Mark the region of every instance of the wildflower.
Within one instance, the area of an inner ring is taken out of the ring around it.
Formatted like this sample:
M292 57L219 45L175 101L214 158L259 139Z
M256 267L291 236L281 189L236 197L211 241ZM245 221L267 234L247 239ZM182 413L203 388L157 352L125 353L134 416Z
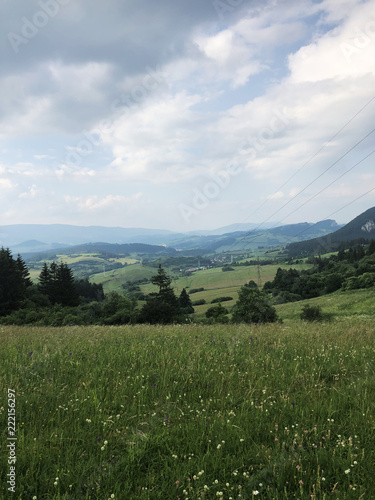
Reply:
M115 498L115 495L113 494L112 493L110 498L113 499Z
M57 486L58 484L58 482L56 480L54 483L54 486Z
M350 469L346 469L348 470L345 470L345 474L349 474L350 473Z
M218 484L218 480L214 480L216 481L213 483Z
M37 497L35 496L33 496L32 500L37 500Z
M258 490L254 490L253 493L254 497L255 496L259 494L259 491Z

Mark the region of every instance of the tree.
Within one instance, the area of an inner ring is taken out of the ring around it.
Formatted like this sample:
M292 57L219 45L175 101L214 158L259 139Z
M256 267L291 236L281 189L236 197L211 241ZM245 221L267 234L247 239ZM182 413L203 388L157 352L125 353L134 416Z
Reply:
M12 255L11 251L2 247L0 251L0 316L8 315L13 311L19 308L20 304L26 297L26 289L31 285L31 281L29 277L29 273L24 262L19 255L16 261Z
M54 262L52 262L49 267L45 262L39 277L39 290L48 297L52 304L59 304L63 306L75 306L79 305L79 299L73 274L70 268L62 262L58 265Z
M186 314L190 314L194 313L194 309L192 305L192 301L187 293L185 288L184 287L179 297L179 304L182 311L180 311Z
M141 323L160 324L168 324L173 322L175 318L177 318L180 311L179 301L175 294L171 285L171 279L159 263L157 276L156 275L151 278L151 283L159 287L159 291L150 294L140 313L139 320Z
M219 302L218 305L211 307L207 310L205 314L207 318L213 318L216 322L223 323L228 322L228 318L227 315L229 311L228 310L228 309L222 306L221 302Z
M271 306L265 293L256 288L252 288L244 285L240 290L238 299L232 310L232 321L236 323L240 322L249 323L259 323L274 322L278 319L275 308Z

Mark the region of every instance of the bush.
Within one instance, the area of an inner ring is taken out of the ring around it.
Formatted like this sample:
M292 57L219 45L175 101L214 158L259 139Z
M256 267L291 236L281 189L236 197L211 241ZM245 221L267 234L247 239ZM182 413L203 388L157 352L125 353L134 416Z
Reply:
M187 293L192 294L197 293L205 290L202 286L201 288L197 288L189 290L189 292Z
M256 288L253 288L246 286L241 287L238 300L232 310L232 323L265 323L276 322L278 318L275 308L269 303L268 298L265 293Z
M236 270L234 268L229 266L230 265L225 265L227 266L222 267L222 271L225 272L232 271Z
M319 322L324 321L324 320L329 321L332 319L332 315L327 313L323 313L321 307L319 306L312 306L308 304L306 304L303 308L300 316L301 320L310 322L319 321Z
M220 297L216 298L211 301L212 304L220 302L223 302L233 300L233 298L228 296L223 296L225 297Z
M198 300L197 300L193 302L192 303L193 306L197 306L206 304L206 300L204 299L200 299Z

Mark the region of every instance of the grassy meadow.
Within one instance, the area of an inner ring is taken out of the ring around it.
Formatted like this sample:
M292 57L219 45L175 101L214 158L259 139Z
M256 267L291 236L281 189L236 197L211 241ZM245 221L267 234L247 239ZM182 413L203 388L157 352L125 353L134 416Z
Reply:
M171 500L260 498L275 499L375 499L374 463L375 341L373 320L362 316L340 319L328 324L308 324L293 320L291 311L290 318L282 324L256 326L234 325L149 327L145 326L44 328L0 327L1 441L0 471L1 477L0 498L29 499ZM8 388L16 392L16 493L7 492L8 455L7 402Z

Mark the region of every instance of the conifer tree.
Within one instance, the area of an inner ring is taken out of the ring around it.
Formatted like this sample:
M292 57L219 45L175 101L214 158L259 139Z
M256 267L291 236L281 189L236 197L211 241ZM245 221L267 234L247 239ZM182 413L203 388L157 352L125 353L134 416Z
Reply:
M64 306L77 306L79 303L79 299L72 270L66 264L62 263L58 266L54 261L49 266L45 263L39 276L39 287L42 293L48 296L52 304L60 304Z
M190 314L194 313L194 309L189 295L187 293L185 288L184 287L179 297L179 304L184 313Z
M160 263L159 265L157 274L151 278L151 283L159 287L159 291L150 294L148 300L141 310L139 320L144 323L157 324L165 324L172 323L179 313L180 312L179 301L175 294L171 285L171 278L166 273Z
M22 259L15 260L9 248L5 249L2 247L0 251L0 316L7 315L20 306L21 301L26 298L26 288L32 283L29 279L29 274L26 266Z

